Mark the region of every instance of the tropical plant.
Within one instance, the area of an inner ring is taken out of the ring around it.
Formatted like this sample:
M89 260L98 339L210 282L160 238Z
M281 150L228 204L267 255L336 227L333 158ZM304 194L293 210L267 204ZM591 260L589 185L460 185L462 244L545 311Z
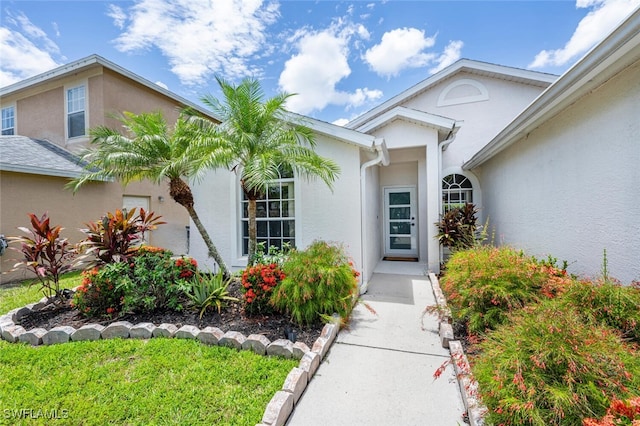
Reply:
M212 274L204 274L197 272L194 280L191 284L191 289L187 291L187 295L195 308L200 310L200 317L201 319L207 309L214 306L218 312L230 302L238 302L237 298L231 296L228 288L231 282L231 279L225 279L222 273Z
M245 312L250 315L271 313L274 310L270 303L270 299L273 292L286 276L279 265L275 263L265 264L258 263L246 268L242 274L242 288Z
M124 294L122 288L121 281L126 280L130 281L129 270L129 264L122 262L119 262L106 265L99 269L96 267L83 271L82 276L82 283L76 290L71 305L79 311L83 316L90 317L102 317L113 318L118 316L121 311L121 305Z
M442 246L457 250L462 250L470 248L474 246L476 241L477 220L476 215L478 211L476 207L471 203L467 203L460 207L455 207L448 210L442 216L440 221L436 223L439 232L436 236Z
M115 262L127 262L131 256L135 254L138 248L144 241L144 232L156 229L158 225L166 223L152 212L146 212L142 207L136 215L137 208L133 208L129 211L116 209L115 213L108 212L100 221L87 223L87 228L82 230L88 237L80 243L80 247L85 249L86 254L95 256L97 262L103 264Z
M57 301L62 300L64 292L60 287L60 279L61 275L72 270L74 266L73 261L77 254L76 248L71 245L67 238L62 238L61 233L63 229L61 226L51 226L49 215L45 212L39 219L33 212L30 216L31 229L24 227L17 228L27 235L9 238L10 243L17 243L21 247L14 249L23 253L23 260L14 265L14 269L26 269L34 273L45 296L50 298L54 295Z
M289 313L293 321L300 325L308 325L320 320L325 316L330 316L336 313L341 317L347 317L353 308L358 292L358 272L354 271L353 266L341 246L332 244L322 241L315 241L304 251L293 250L283 267L285 278L275 289L271 297L271 303L278 309Z
M322 180L331 188L339 173L339 166L334 162L315 153L315 134L302 120L286 112L285 105L291 94L282 93L265 100L263 91L258 81L254 79L245 79L237 86L217 77L224 99L220 100L208 94L201 99L223 121L219 126L194 116L192 120L199 121L202 132L197 145L201 154L194 157L201 157L206 165L213 168L226 167L239 174L242 190L248 202L248 234L249 240L248 251L249 265L254 262L257 247L256 202L263 197L270 183L278 179L283 171L292 171L295 175L310 179L317 177Z
M171 198L186 209L208 248L209 256L213 258L226 276L230 276L229 270L196 212L194 198L187 180L193 178L199 178L209 165L202 162L199 156L202 152L189 149L193 141L192 135L197 131L192 123L183 114L178 118L173 128L169 127L161 112L143 113L138 115L125 111L119 119L125 130L125 135L105 126L98 126L90 131L92 148L84 153L83 158L86 162L85 171L82 176L71 181L67 186L75 191L89 181L100 179L117 179L126 184L132 181L147 179L158 184L167 179Z

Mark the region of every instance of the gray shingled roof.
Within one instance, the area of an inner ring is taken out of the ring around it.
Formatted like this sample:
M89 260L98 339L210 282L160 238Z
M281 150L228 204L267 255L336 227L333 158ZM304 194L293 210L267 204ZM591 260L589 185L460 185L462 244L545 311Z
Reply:
M0 136L0 170L4 171L74 178L79 177L83 169L80 158L56 145L47 141L21 136Z

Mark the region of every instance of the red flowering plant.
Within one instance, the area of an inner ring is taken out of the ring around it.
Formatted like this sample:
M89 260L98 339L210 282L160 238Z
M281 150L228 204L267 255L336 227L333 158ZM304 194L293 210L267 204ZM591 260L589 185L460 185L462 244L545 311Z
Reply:
M99 269L93 268L82 273L82 283L76 290L71 305L80 311L84 316L91 317L102 317L113 318L119 315L122 299L125 293L120 290L118 285L122 279L128 279L127 273L129 266L125 263L115 263L112 267Z
M606 415L599 420L592 418L583 419L583 426L616 426L621 425L640 426L640 396L626 400L614 399L611 403L607 411Z
M269 302L274 289L278 286L285 277L284 273L276 263L268 264L256 264L247 268L242 275L242 287L245 312L250 315L272 313L273 309Z
M179 270L179 278L185 279L189 279L193 277L197 271L198 265L197 261L195 259L183 256L175 260L175 265Z

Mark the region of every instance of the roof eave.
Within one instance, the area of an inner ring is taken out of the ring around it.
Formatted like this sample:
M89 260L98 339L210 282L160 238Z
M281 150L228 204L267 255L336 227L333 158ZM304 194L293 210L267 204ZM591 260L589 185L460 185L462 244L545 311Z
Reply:
M640 7L628 18L600 43L593 48L560 77L557 81L544 91L520 114L495 137L469 160L463 164L463 169L468 170L478 167L498 153L517 141L588 91L605 81L619 69L611 66L622 59L627 63L632 63L640 57ZM636 51L633 55L628 53Z

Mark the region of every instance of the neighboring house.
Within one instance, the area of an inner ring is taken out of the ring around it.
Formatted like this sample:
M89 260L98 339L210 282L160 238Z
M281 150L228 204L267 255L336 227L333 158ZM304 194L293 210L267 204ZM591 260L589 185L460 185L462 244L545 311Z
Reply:
M610 271L625 281L640 278L640 230L636 212L640 211L640 132L640 72L638 61L640 21L638 11L562 77L463 59L352 121L343 128L308 118L307 125L316 132L318 153L336 160L343 170L332 193L321 181L306 182L294 176L283 176L268 192L267 199L258 204L258 240L275 246L287 241L302 249L315 239L342 242L362 274L361 291L365 291L374 269L384 259L418 260L429 270L438 273L441 257L436 224L444 207L471 201L480 208L480 221L489 220L490 230L495 229L496 243L511 243L541 258L550 255L570 261L572 273L594 274L599 271L603 248L607 248ZM246 266L246 211L237 175L225 170L216 170L193 189L203 210L211 213L203 219L227 264L237 269ZM191 253L203 262L207 251L199 237L192 238Z
M498 240L539 256L549 255L570 262L572 271L591 276L600 275L603 262L603 250L607 250L608 272L625 283L640 279L640 8L610 35L570 69L463 166L464 170L475 173L484 187L483 208L495 229Z
M167 224L161 226L149 236L151 244L166 247L177 253L185 253L188 249L188 233L189 217L185 210L170 198L166 185L156 185L149 182L133 183L124 188L118 182L93 182L86 185L74 196L70 191L63 189L64 185L80 171L78 159L73 155L88 145L88 129L101 125L117 128L122 124L112 116L128 111L138 113L161 110L170 125L175 122L180 108L187 106L209 115L204 109L98 56L94 55L0 89L0 107L2 115L2 134L0 142L0 234L7 236L20 235L17 226L29 226L28 213L42 214L48 211L53 224L61 224L72 241L77 241L82 235L78 230L87 222L97 220L108 211L124 207L143 207L162 215ZM8 250L0 259L0 283L22 278L23 274L7 273L16 261L18 253Z

